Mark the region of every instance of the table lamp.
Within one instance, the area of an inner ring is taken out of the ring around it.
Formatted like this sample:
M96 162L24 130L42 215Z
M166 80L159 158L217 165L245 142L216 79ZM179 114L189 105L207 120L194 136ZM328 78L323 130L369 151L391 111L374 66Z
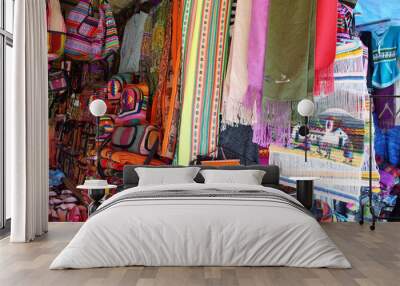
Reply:
M297 107L297 110L300 115L305 118L305 124L299 128L299 134L304 137L305 137L304 141L305 149L304 147L305 153L305 162L307 162L307 156L309 128L308 126L309 122L309 117L311 117L314 113L315 107L314 102L308 99L304 99L299 102L299 103Z

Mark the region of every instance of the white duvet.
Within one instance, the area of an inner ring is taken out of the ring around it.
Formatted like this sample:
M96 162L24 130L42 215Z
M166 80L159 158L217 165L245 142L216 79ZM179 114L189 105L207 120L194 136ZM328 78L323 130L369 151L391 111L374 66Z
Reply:
M323 230L314 218L291 205L272 200L253 198L240 198L230 197L222 198L208 197L156 198L133 200L120 200L137 192L179 190L206 192L210 189L221 191L264 191L287 200L298 201L278 190L260 186L221 184L187 184L159 186L138 187L123 191L103 203L100 208L100 212L93 216L86 222L68 245L51 264L50 269L108 267L141 265L148 266L277 266L351 268L350 264L341 252Z

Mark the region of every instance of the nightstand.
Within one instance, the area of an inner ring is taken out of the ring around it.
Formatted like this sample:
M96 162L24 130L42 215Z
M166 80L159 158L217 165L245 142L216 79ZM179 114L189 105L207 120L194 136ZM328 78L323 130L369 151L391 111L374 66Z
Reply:
M94 213L101 204L104 197L107 189L113 189L117 188L117 186L108 184L106 180L85 180L85 181L84 185L81 185L77 186L77 190L78 189L88 190L88 194L92 201L88 208L88 214L89 216Z
M321 179L317 177L291 177L288 179L295 181L296 181L297 200L305 206L309 211L312 207L313 201L314 181Z

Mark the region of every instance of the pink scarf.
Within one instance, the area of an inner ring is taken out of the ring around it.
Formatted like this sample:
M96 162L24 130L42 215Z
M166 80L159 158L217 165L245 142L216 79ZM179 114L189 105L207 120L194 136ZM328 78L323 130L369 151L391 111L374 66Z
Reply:
M268 23L268 16L270 0L252 0L251 23L250 27L248 51L248 87L243 103L247 109L252 110L256 101L260 104L262 102L263 90L264 65L266 50ZM262 106L257 105L257 118L260 118L260 112L262 112Z

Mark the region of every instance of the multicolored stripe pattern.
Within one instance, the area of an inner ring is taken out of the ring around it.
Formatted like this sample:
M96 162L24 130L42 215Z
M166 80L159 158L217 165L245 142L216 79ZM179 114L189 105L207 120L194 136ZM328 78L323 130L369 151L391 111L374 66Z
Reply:
M198 155L211 155L216 151L219 129L219 118L222 87L222 81L225 74L227 46L231 0L212 1L208 0L193 0L185 2L183 21L183 39L182 43L183 65L182 79L183 101L178 152L178 164L186 165Z

